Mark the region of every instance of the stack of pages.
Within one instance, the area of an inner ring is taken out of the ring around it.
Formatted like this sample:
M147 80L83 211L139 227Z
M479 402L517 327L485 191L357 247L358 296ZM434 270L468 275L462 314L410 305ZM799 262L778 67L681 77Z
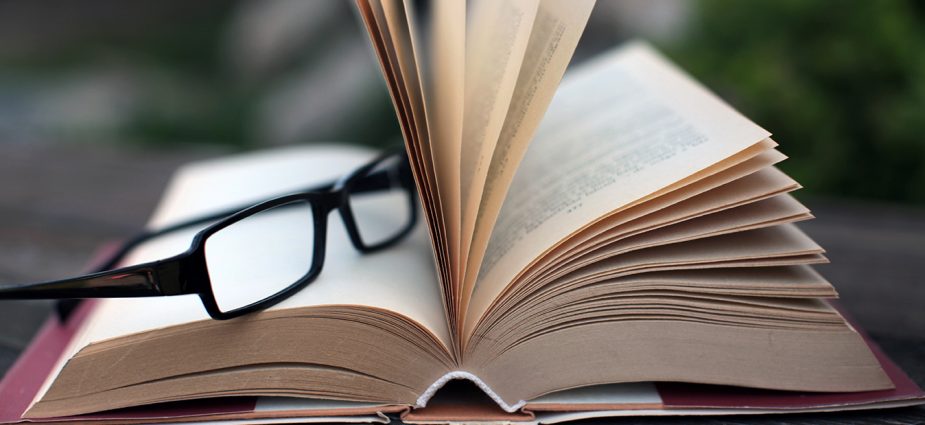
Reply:
M357 254L339 224L328 225L327 259L320 277L301 292L269 310L228 321L210 320L196 296L102 301L84 305L66 326L50 323L36 344L54 355L45 361L27 355L0 386L0 396L16 394L17 404L0 413L0 419L160 422L168 420L247 419L251 421L386 421L391 413L411 422L442 422L475 419L550 423L586 417L637 414L726 414L884 407L923 403L923 392L864 339L826 299L837 297L834 288L808 265L826 261L822 249L792 224L813 216L788 193L800 186L773 166L785 158L768 132L742 116L643 43L630 43L565 71L594 4L589 1L533 1L431 2L429 11L415 10L416 1L358 0L358 8L378 57L401 124L425 219L409 239L381 253ZM192 164L176 174L149 226L156 227L333 179L373 157L369 150L339 146L289 149ZM145 244L130 259L131 263L164 258L187 249L192 231ZM472 394L441 398L441 387L456 379L467 380L487 405Z

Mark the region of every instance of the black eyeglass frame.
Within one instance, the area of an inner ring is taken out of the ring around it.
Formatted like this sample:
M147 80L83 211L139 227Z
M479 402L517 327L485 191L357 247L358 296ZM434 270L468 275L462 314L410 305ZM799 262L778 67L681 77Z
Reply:
M234 209L197 218L139 235L126 242L97 272L74 278L0 288L0 299L65 299L141 297L198 294L209 316L217 320L226 320L271 307L302 289L317 278L323 266L325 255L328 215L338 209L351 242L361 253L369 253L392 246L410 233L417 221L416 191L407 158L403 153L389 151L331 184L320 185L304 191L274 198L242 209ZM305 275L284 289L266 298L247 305L223 312L217 302L209 275L205 252L208 238L223 229L258 213L292 204L308 203L311 207L314 230L314 249L310 268ZM396 182L408 194L409 220L393 237L369 245L363 240L350 204L350 194L371 192L395 187ZM112 268L133 249L145 241L174 231L214 221L219 220L196 233L187 251L168 258L116 269ZM368 173L396 155L401 155L401 161L392 169L386 169L384 173Z

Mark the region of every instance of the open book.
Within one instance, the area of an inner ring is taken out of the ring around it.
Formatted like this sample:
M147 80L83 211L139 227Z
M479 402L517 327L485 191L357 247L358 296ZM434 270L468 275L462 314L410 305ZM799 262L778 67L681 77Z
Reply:
M222 396L293 396L327 400L343 409L359 406L399 409L424 406L449 379L470 379L506 412L589 409L596 397L578 387L645 382L684 382L807 392L853 392L891 389L894 384L858 333L825 300L837 292L808 265L825 261L823 250L792 224L812 215L788 193L800 186L773 166L784 158L765 131L729 107L645 44L633 43L610 51L563 74L593 6L589 1L433 2L426 16L412 9L413 2L361 0L357 1L397 110L426 220L408 240L384 252L364 256L353 251L340 225L329 226L327 262L318 280L273 309L228 321L211 321L195 297L106 300L98 303L25 414L29 418L58 417L157 403ZM330 179L370 159L370 151L332 147L264 153L191 165L178 173L149 224L155 227ZM147 243L132 256L134 262L163 258L186 249L192 231ZM607 406L646 408L637 398ZM230 252L222 261L243 261Z

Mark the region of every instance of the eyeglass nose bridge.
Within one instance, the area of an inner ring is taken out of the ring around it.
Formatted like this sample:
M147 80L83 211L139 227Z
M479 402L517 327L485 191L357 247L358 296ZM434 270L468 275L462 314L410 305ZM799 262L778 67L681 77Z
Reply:
M343 187L342 189L323 194L320 211L315 221L321 223L325 228L319 230L325 232L318 235L324 238L318 241L323 250L326 245L326 228L330 212L337 210L343 224L347 232L350 241L354 248L361 252L367 252L371 251L363 242L348 200L348 191Z

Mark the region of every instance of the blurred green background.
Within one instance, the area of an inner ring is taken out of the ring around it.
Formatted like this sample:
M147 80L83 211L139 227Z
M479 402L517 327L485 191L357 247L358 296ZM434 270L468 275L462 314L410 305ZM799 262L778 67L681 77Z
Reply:
M241 150L293 143L340 141L382 146L400 139L397 123L375 61L350 1L175 1L144 2L47 0L43 1L0 1L0 143L145 144L176 150L191 145L219 145ZM925 1L873 0L764 0L758 1L600 0L576 56L575 63L631 38L646 38L750 118L772 132L790 159L781 166L814 194L925 204Z

